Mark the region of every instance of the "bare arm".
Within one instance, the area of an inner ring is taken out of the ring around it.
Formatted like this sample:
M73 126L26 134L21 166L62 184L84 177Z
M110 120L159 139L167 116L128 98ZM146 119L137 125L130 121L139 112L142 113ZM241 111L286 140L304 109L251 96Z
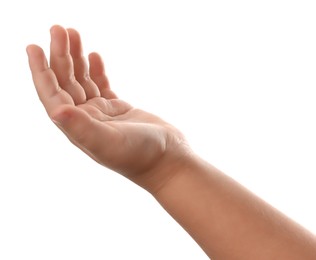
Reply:
M89 54L89 64L84 57L79 33L72 29L66 30L59 26L53 26L51 30L50 61L48 62L42 49L35 45L30 45L27 49L33 80L40 99L50 117L73 144L99 163L121 174L150 192L171 215L197 242L210 258L217 259L267 259L308 260L316 259L316 239L313 235L266 203L220 171L194 154L180 131L157 116L135 108L117 97L110 87L101 57L95 53Z
M161 204L197 242L211 259L238 259L242 260L249 259L256 259L260 260L277 259L297 260L302 259L316 259L316 241L315 236L249 191L229 177L194 154L191 159L183 163L179 169L179 173L164 186L159 192L154 195Z

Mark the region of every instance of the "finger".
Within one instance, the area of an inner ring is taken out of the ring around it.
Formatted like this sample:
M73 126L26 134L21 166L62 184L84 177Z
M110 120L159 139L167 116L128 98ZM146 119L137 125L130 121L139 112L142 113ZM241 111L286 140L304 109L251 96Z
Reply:
M57 124L66 135L72 143L73 143L89 155L95 160L100 161L100 156L106 156L106 153L109 152L107 148L102 142L111 140L111 137L115 131L113 128L104 124L90 116L87 112L77 107L73 106L66 105L58 108L52 116L53 121ZM105 138L99 138L101 137L107 137Z
M72 29L67 29L70 43L70 51L72 58L74 66L74 72L76 80L78 81L85 91L85 92L87 99L90 99L94 97L98 97L100 96L100 92L97 86L92 80L89 75L89 72L88 65L83 55L83 50L80 35L76 30Z
M39 46L34 45L30 45L26 48L28 56L30 69L31 71L34 84L39 97L49 115L51 114L54 109L63 104L74 105L74 101L70 95L59 87L57 79L54 73L48 66L47 60L43 51Z
M84 90L76 80L74 73L73 61L70 54L70 50L68 34L66 30L60 26L55 25L51 29L50 61L50 66L54 71L60 86L62 88L70 94L74 100L75 104L80 104L86 102L86 96Z
M89 56L89 66L90 64L89 70L90 76L94 82L95 82L99 89L101 96L108 99L116 99L117 97L115 93L110 89L110 87L108 79L105 73L104 65L102 59L99 54L95 53L91 53Z

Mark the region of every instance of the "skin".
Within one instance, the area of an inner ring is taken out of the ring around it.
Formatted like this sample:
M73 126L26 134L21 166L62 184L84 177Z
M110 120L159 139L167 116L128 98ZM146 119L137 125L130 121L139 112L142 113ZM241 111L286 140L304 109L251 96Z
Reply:
M82 45L79 33L73 29L67 29L57 25L51 28L50 60L49 65L42 49L36 45L28 45L27 50L32 77L39 97L49 116L71 142L97 162L123 175L151 193L167 211L196 241L211 259L267 259L308 260L316 259L316 240L315 236L249 191L194 153L180 131L157 116L135 108L117 97L110 87L101 57L96 53L90 53L87 62L83 54Z

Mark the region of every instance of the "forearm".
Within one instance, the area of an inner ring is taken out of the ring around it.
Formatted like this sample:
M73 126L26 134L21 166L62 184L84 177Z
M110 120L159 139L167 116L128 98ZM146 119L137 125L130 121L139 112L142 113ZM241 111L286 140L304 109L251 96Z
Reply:
M169 213L196 241L211 259L294 259L316 259L316 240L314 236L253 194L217 169L200 159L195 157L182 166L178 173L161 189L154 195L157 200Z

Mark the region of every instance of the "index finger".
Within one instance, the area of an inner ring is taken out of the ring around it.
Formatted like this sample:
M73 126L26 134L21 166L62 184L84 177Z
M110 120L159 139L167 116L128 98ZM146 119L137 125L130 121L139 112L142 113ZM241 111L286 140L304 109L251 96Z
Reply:
M39 97L45 108L48 114L51 115L54 110L61 105L67 104L74 105L74 102L72 98L67 92L60 88L57 79L53 70L49 68L47 60L43 51L39 46L35 45L30 45L26 48L28 56L30 69L31 71L34 84Z

